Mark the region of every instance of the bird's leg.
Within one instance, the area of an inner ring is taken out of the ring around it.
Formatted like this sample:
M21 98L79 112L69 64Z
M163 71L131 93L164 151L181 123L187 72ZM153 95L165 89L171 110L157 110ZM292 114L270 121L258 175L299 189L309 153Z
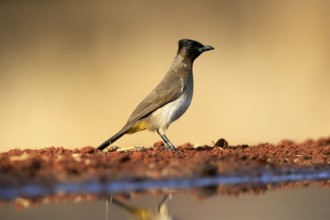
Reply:
M168 196L167 194L159 204L158 207L158 212L161 214L168 214L168 212L167 205L172 198L173 196L172 194L168 194Z
M176 148L174 146L166 136L165 134L160 133L159 129L158 128L157 132L163 140L168 148L173 151L176 151Z
M169 204L170 199L171 201L173 197L172 193L168 194L167 194L159 204L158 206L160 210L161 206L166 205L168 202Z

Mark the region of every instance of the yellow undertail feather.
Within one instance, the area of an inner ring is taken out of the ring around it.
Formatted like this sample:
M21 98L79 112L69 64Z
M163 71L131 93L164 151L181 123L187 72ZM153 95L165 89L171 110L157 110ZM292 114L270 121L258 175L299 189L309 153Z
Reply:
M125 133L130 134L134 133L147 129L149 125L148 122L144 121L139 121L137 122Z

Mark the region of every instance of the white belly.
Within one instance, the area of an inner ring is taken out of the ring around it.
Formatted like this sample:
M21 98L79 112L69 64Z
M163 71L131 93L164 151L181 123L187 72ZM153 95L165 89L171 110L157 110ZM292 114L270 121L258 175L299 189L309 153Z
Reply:
M153 131L160 129L161 132L165 133L165 132L171 123L180 117L188 108L191 102L192 98L192 92L191 94L183 93L179 98L174 101L173 101L158 109L150 115L150 120L149 118L150 127L147 129Z

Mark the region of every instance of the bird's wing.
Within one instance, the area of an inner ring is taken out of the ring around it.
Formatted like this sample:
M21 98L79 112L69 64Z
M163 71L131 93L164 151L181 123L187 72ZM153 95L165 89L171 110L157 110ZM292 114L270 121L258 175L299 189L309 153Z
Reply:
M183 89L182 86L183 86L179 76L173 76L173 75L169 77L165 77L151 93L137 106L131 115L126 124L127 125L128 125L147 116L159 108L176 99L181 95Z

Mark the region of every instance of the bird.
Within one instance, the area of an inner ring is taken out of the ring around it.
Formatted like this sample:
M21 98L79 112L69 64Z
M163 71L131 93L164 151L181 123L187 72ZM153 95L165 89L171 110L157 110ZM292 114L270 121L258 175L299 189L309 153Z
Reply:
M106 199L107 203L106 216L108 216L108 204L114 204L120 207L129 213L134 220L171 220L173 219L170 214L168 210L168 204L173 197L172 193L164 196L162 200L158 205L154 207L144 208L137 207L125 204L115 198L112 197L107 200Z
M144 130L148 130L153 132L157 132L165 143L167 149L175 151L176 149L172 143L165 134L170 124L182 116L188 108L192 100L193 92L193 64L195 59L204 52L215 49L213 46L205 45L197 41L189 39L182 39L178 41L178 49L173 61L168 71L158 85L152 90L150 94L145 97L135 109L124 126L116 133L98 147L99 150L103 150L120 138L126 134L132 134Z

